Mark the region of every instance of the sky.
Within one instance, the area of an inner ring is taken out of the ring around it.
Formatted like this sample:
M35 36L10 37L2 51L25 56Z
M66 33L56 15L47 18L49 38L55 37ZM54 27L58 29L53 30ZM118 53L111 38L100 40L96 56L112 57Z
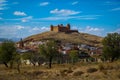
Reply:
M116 32L120 33L120 0L0 0L0 38L24 38L29 36L32 35L44 32L50 30L50 25L56 25L61 24L65 25L69 23L71 25L71 29L76 29L80 32L83 33L87 33L103 37L107 35L107 33L111 33Z

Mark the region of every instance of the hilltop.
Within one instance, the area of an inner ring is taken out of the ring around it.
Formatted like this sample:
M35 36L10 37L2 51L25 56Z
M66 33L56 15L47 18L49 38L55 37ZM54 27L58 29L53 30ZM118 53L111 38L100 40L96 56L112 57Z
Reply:
M38 34L30 36L24 39L24 41L32 41L30 40L35 41L43 40L52 39L57 40L62 42L66 42L64 43L68 42L78 44L87 44L88 45L101 47L102 46L101 42L103 38L98 36L85 33L79 33L75 32L71 33L60 32L48 31L49 32L45 32Z

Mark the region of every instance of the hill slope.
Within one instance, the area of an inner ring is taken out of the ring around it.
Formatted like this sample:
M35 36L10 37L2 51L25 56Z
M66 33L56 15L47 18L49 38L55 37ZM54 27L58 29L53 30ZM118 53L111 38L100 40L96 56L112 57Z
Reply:
M86 44L94 46L99 46L100 47L101 46L101 42L103 38L101 37L97 37L99 36L92 35L85 33L70 33L58 32L54 32L48 31L50 32L45 32L43 33L30 36L24 39L24 41L30 40L37 41L45 39L52 39L59 40L63 42L68 42L80 44Z

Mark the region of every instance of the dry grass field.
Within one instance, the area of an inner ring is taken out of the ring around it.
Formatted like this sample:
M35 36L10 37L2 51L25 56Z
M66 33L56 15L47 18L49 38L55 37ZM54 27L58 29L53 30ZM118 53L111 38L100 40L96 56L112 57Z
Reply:
M104 63L77 63L73 65L71 64L54 64L52 65L52 69L49 69L45 66L35 66L25 65L21 65L21 71L19 74L16 69L9 69L4 67L4 65L0 65L0 80L120 80L120 61L117 61L112 63L106 63L108 62Z
M28 37L24 39L24 41L33 39L34 41L38 41L42 39L49 39L49 38L62 41L62 42L66 42L75 43L80 44L78 43L86 44L94 46L99 46L100 47L101 46L101 42L103 38L98 36L92 35L85 33L71 33L67 34L63 32L58 32L60 33L56 32L54 32L48 31L50 32L46 32L34 35Z

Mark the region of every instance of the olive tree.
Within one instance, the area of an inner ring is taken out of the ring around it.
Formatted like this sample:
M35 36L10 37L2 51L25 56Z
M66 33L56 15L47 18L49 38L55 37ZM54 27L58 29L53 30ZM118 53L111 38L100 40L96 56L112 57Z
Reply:
M49 68L51 68L53 58L56 56L57 50L57 46L55 41L51 41L51 40L47 42L45 43L47 44L43 44L39 46L39 50L40 54L46 58L47 60L48 58L49 64Z
M119 58L120 56L120 34L116 33L109 33L103 40L102 42L103 46L103 57L107 58L105 59L110 59L110 61L114 61L114 60Z
M9 63L12 59L13 61L14 55L14 54L16 51L15 45L13 41L9 40L5 40L0 46L0 60L7 68L8 66L8 61Z
M77 61L79 57L78 52L77 50L71 50L69 54L70 58L71 58L72 62L73 63Z

